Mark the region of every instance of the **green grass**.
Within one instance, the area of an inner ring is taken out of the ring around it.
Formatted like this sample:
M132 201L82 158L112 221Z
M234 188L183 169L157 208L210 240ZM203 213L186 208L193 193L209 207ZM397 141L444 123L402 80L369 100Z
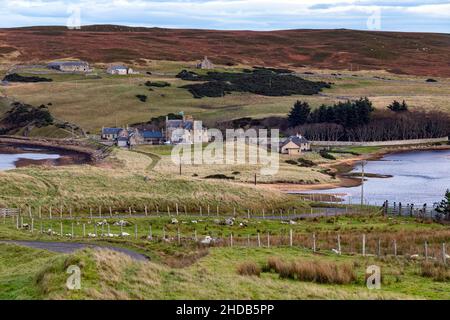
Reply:
M289 111L296 100L303 100L309 102L313 108L323 104L330 104L339 100L356 99L362 96L368 96L377 108L384 108L395 99L400 100L405 99L412 108L439 109L445 111L449 111L446 101L450 92L445 81L430 85L426 84L424 78L391 76L395 81L389 82L373 79L368 80L359 77L338 79L332 77L328 79L334 83L333 88L324 90L324 95L280 97L267 97L250 94L234 93L221 98L212 98L194 99L188 91L178 87L190 83L176 78L175 74L188 66L184 63L162 62L152 62L149 69L156 72L152 75L143 74L123 77L107 75L99 69L98 73L101 79L96 79L91 76L64 74L53 74L45 75L55 80L51 83L21 84L1 88L2 92L15 99L35 105L51 103L50 111L59 119L80 125L85 130L97 134L103 126L124 125L147 121L153 117L182 111L204 121L207 125L212 126L218 121L250 116L256 118L271 116L285 116ZM163 81L171 83L171 87L155 88L151 91L143 84L147 81ZM135 98L139 94L148 95L148 101L144 104ZM373 72L359 72L363 76L372 76L378 74ZM240 71L240 67L226 71ZM324 80L318 76L312 80ZM379 72L383 76L387 75L383 72Z

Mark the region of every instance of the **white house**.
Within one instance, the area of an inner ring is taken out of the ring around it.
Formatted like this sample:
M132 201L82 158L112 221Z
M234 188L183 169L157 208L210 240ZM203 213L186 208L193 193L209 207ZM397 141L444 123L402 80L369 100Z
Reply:
M113 65L109 67L108 66L107 72L108 74L115 75L123 75L132 74L134 73L133 69L127 67L122 65Z

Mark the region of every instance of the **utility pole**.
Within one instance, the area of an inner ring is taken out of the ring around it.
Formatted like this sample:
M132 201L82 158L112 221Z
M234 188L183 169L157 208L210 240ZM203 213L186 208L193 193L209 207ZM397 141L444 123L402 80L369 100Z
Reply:
M364 172L365 174L364 169L365 162L363 159L362 163L361 172L361 206L365 205L364 204Z

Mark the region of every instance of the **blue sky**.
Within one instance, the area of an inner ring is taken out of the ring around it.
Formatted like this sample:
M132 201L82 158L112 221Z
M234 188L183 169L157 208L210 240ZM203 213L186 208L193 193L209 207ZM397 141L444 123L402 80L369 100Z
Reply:
M115 24L135 26L181 28L262 30L293 29L310 28L317 29L342 28L366 30L437 32L450 33L450 0L430 0L426 1L406 0L290 0L0 0L0 27L10 27L40 25L66 25L80 14L81 25L96 24Z

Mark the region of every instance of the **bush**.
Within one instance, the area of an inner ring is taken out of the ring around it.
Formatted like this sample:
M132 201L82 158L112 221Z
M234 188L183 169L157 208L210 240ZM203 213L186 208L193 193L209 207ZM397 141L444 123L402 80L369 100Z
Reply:
M146 95L142 95L139 94L135 96L142 102L146 102L147 101L147 97Z
M298 163L294 160L288 159L290 160L286 160L285 162L292 165L297 165Z
M325 150L322 150L319 152L320 156L321 156L326 159L332 160L336 160L336 159L333 155L329 153Z
M163 81L158 81L154 82L150 81L148 81L144 84L148 87L160 87L158 88L166 87L170 87L171 85L170 83Z
M317 166L315 165L317 164L312 161L307 159L299 158L298 161L299 162L301 166L306 167L310 167Z
M421 265L421 271L420 273L422 277L432 278L433 280L442 282L449 281L450 279L450 268L444 265L437 262L423 262Z
M234 177L230 177L223 174L213 174L215 175L210 175L205 177L205 179L218 179L233 180L236 178Z
M251 262L244 262L237 267L237 272L239 275L248 276L257 276L259 277L261 273L261 267L256 264L257 263Z
M50 79L41 77L32 76L26 77L27 76L22 76L16 73L11 74L7 75L6 75L3 80L3 81L12 82L32 83L41 82L51 82L54 80Z

